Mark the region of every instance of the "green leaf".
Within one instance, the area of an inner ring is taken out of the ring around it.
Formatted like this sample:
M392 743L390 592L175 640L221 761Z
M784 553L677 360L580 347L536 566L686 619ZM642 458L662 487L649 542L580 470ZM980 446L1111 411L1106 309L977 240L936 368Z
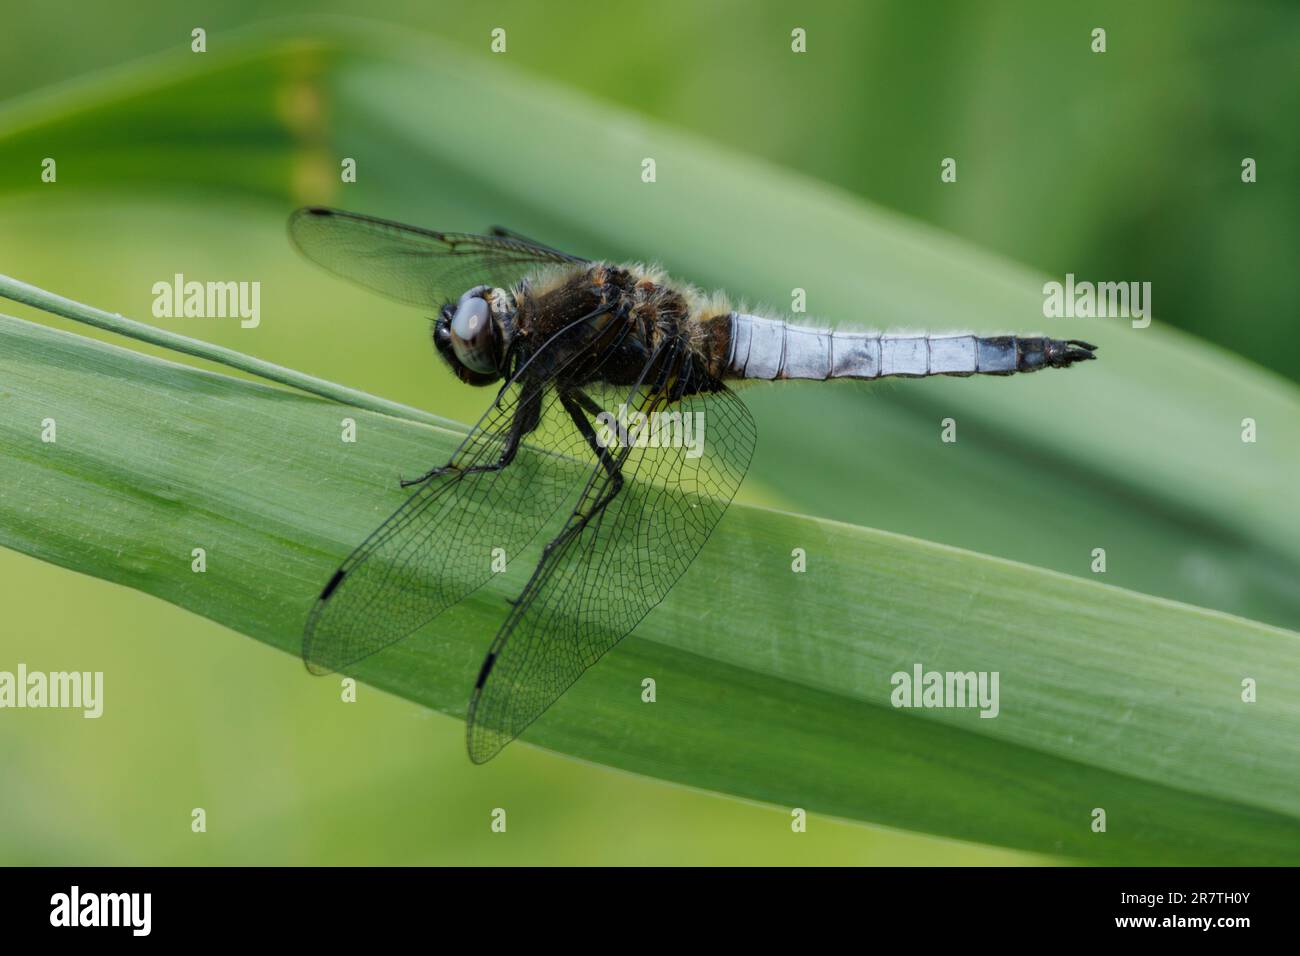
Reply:
M1295 722L1300 715L1300 641L1290 632L979 555L842 524L736 504L670 599L527 733L525 740L588 759L720 792L961 838L1111 862L1295 862L1300 832ZM0 321L0 446L7 462L0 506L0 542L28 554L151 593L292 653L314 595L342 555L403 498L394 477L450 452L458 433L179 366L7 317ZM434 635L421 635L356 667L367 682L449 714L463 716L472 679L514 580L488 588L452 611ZM987 721L971 710L903 711L890 706L891 675L918 662L933 670L999 670L1003 712ZM1240 702L1240 679L1271 674L1259 704ZM791 542L807 549L817 574L789 572ZM647 707L638 696L645 675L657 679L659 702ZM358 444L338 440L343 414L358 421ZM1108 833L1089 832L1093 807L1107 810ZM207 572L191 572L193 547L207 552ZM40 422L55 420L57 441L41 442Z

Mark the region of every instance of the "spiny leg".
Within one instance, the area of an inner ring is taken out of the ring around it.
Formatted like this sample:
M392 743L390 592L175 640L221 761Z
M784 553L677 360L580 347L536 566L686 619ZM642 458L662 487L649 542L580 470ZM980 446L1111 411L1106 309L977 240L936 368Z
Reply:
M560 392L560 401L570 416L575 426L591 448L610 479L610 488L585 514L575 510L571 515L580 519L578 523L567 527L543 548L543 561L556 548L571 537L581 532L593 518L597 518L623 488L623 477L618 464L601 442L583 412L587 411L593 416L599 416L604 410L588 396L578 389ZM476 686L480 686L486 677L489 662L485 662L484 669ZM513 606L518 604L519 598L507 598L507 603Z
M561 400L579 430L592 448L601 464L610 476L610 488L586 515L581 516L579 531L594 518L598 516L623 487L623 477L618 464L600 442L593 429L582 413L583 409L596 418L606 411L578 388L561 394ZM670 371L675 363L665 362L652 391L659 396L653 401L647 414L651 414L663 403L662 391L670 377Z
M619 466L599 439L583 411L597 418L605 411L580 389L560 394L560 401L610 477L612 490L607 497L611 498L621 489L623 480Z
M561 399L576 425L596 453L598 458L610 477L610 487L591 507L586 513L580 514L575 510L574 515L580 519L578 524L547 545L543 553L548 553L566 538L581 531L594 520L598 519L623 488L623 477L619 465L600 442L590 424L582 414L582 408L597 418L604 410L585 393L575 389L570 393L562 395ZM662 391L670 377L670 373L675 364L672 360L664 362L652 391L657 397L652 401L646 414L653 414L663 403ZM571 397L581 408L573 407L566 399ZM624 457L630 449L623 447Z
M542 388L524 385L525 399L515 412L502 453L494 463L461 468L453 461L433 469L414 479L398 481L402 488L423 483L435 477L457 470L465 474L499 471L508 466L515 457L523 438L537 427L541 419Z

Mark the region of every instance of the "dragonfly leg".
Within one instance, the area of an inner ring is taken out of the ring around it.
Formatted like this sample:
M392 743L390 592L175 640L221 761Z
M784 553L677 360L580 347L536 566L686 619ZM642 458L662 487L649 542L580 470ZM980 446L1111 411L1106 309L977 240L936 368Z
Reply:
M610 487L586 514L573 513L582 519L574 531L579 531L594 518L598 516L623 488L623 478L620 467L608 450L600 441L590 423L583 414L584 410L594 418L598 418L605 410L578 388L561 394L561 401L576 426L583 435L610 477ZM665 362L653 389L654 393L660 393L668 381L669 374L675 363ZM546 548L551 548L557 543L553 541ZM657 399L651 408L660 405Z
M461 472L465 474L499 471L508 466L514 459L524 436L536 428L540 420L542 389L525 386L525 398L513 417L504 448L496 461L490 464L461 467L453 461L433 469L414 479L399 479L399 485L404 488L423 483L433 478L452 472Z
M449 464L432 469L413 479L399 479L399 487L406 488L423 483L455 469Z
M610 478L609 489L585 512L575 511L573 516L580 519L576 525L572 525L559 537L546 545L544 553L551 551L564 539L580 532L586 525L599 516L608 505L619 493L623 486L623 477L619 465L600 440L583 412L598 416L603 410L583 392L576 390L561 395L561 401Z
M610 489L585 513L574 512L574 517L581 518L577 524L568 526L558 537L547 544L543 550L543 559L561 543L581 531L591 520L597 517L622 489L623 480L620 468L596 434L584 412L594 417L599 416L604 410L581 390L573 389L559 393L560 401L570 416L575 426L583 436L610 478ZM477 686L481 686L487 675L489 666L486 661ZM513 606L518 604L519 598L506 598L507 603Z
M576 389L561 394L560 398L564 407L610 477L611 483L611 491L607 497L612 498L622 488L622 476L618 465L599 439L583 411L597 418L604 410L582 391Z

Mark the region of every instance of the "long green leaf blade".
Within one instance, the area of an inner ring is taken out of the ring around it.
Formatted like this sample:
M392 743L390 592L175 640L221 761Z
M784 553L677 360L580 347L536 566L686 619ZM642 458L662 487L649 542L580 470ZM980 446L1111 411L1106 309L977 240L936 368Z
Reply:
M843 524L737 505L668 601L529 731L524 740L587 759L721 792L966 839L1108 862L1295 862L1300 855L1300 746L1300 636L1274 628L987 557ZM0 544L157 595L292 653L313 596L340 557L401 498L395 475L450 452L456 433L179 366L6 317L0 321L0 443L6 478L0 498ZM364 680L445 713L462 716L475 670L511 589L508 580L457 607L436 635L421 635L359 666ZM890 706L891 675L917 663L934 670L997 669L1002 674L1001 715L986 721L972 711L903 711ZM817 575L789 572L790 542L807 549ZM355 417L361 440L353 446L337 440L340 415ZM1242 703L1241 679L1260 677L1260 702ZM190 550L207 548L208 573L191 572ZM657 680L658 704L640 702L641 679ZM1107 833L1092 833L1090 813L1099 806L1109 815ZM40 441L44 419L57 422L57 442Z

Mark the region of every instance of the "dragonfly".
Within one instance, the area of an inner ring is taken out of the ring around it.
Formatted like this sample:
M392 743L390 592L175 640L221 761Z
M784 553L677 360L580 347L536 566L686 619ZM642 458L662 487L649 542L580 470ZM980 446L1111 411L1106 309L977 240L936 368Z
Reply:
M489 646L471 692L465 740L471 761L485 763L521 733L664 599L704 546L744 479L757 441L754 420L731 386L745 380L772 380L997 375L1064 367L1095 357L1095 345L1040 336L896 335L802 327L777 318L738 312L721 293L708 294L653 267L580 258L498 227L483 235L435 231L332 208L306 207L290 215L289 238L309 260L372 291L437 314L432 324L433 346L457 379L470 386L496 388L495 398L447 462L401 484L412 491L406 501L347 556L323 587L306 621L301 656L314 674L340 671L408 637L486 583L494 575L493 556L516 557L552 519L557 528Z

